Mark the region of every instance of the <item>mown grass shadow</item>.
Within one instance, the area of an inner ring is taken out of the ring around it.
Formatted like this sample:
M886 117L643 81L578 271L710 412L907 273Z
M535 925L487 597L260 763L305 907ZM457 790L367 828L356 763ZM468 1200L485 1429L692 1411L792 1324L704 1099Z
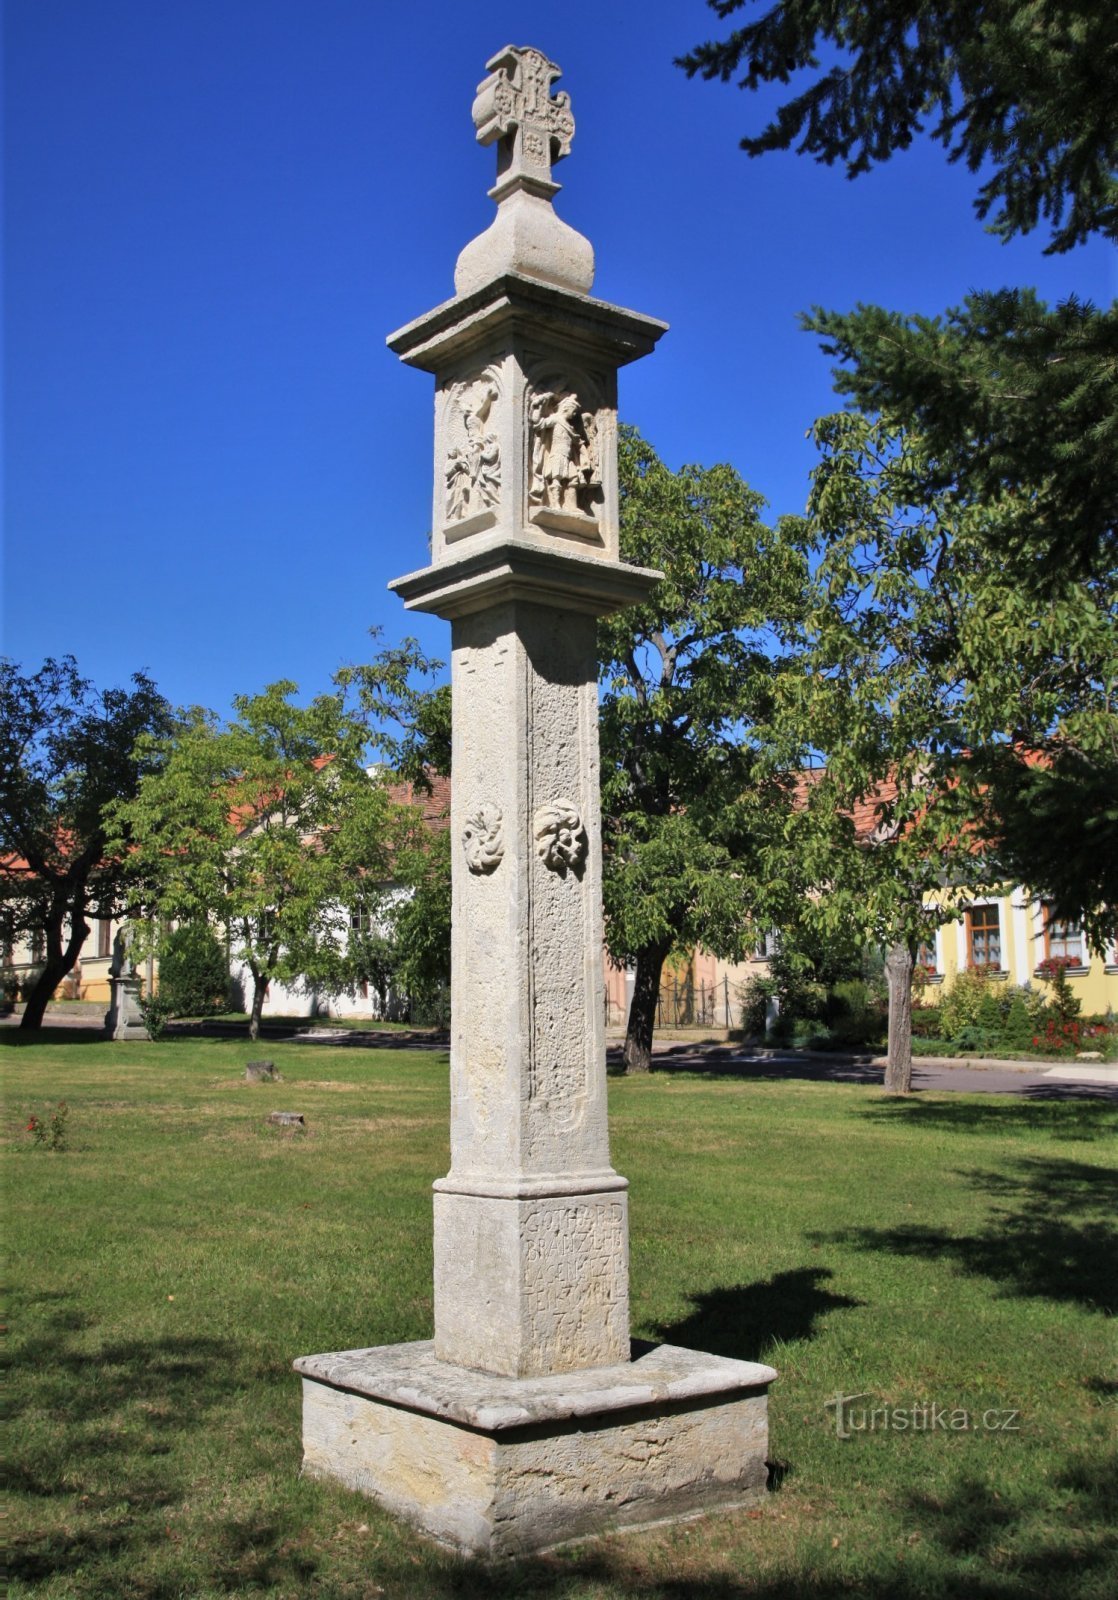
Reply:
M75 1515L41 1533L11 1539L6 1562L8 1577L31 1584L55 1579L90 1565L137 1555L160 1538L159 1511L180 1502L186 1487L173 1445L185 1422L202 1427L206 1415L229 1400L237 1385L236 1348L220 1338L171 1336L97 1343L87 1338L93 1322L62 1295L39 1295L14 1306L13 1323L20 1380L9 1402L9 1415L17 1425L10 1430L6 1475L9 1493L31 1503L58 1499L75 1508ZM25 1311L29 1315L39 1307L35 1333L20 1338ZM66 1417L64 1436L49 1424L53 1417Z
M1052 1484L1077 1535L1074 1539L1018 1549L1014 1563L1024 1594L1069 1595L1091 1587L1091 1577L1113 1567L1116 1551L1114 1485L1118 1457L1113 1452L1089 1463L1077 1458L1066 1461ZM950 1561L965 1562L971 1570L982 1560L1004 1572L1007 1563L996 1558L1019 1539L1022 1525L1030 1520L1035 1509L1005 1489L972 1473L958 1479L948 1493L909 1491L899 1505L906 1523L915 1522L918 1533ZM972 1592L981 1595L995 1590L978 1587Z
M918 1225L890 1228L861 1227L813 1236L821 1242L847 1244L859 1249L922 1258L934 1263L950 1261L969 1275L986 1277L1014 1297L1038 1297L1109 1313L1118 1312L1118 1231L1113 1220L1118 1202L1118 1174L1104 1168L1067 1160L1030 1158L1017 1161L1011 1172L979 1171L962 1174L975 1189L993 1197L998 1204L981 1229L971 1234L957 1234L943 1228Z
M703 1291L687 1296L693 1309L686 1317L657 1326L656 1335L661 1341L740 1360L762 1361L773 1346L814 1337L818 1320L830 1311L857 1307L863 1303L824 1287L834 1274L822 1267L806 1267L776 1274L767 1281Z
M168 1023L160 1042L188 1042L194 1044L207 1040L239 1043L258 1052L265 1052L269 1045L296 1042L300 1045L337 1049L417 1051L446 1051L449 1047L449 1035L447 1031L358 1029L346 1028L331 1029L328 1024L313 1027L305 1018L266 1024L255 1043L249 1037L247 1023L212 1021Z
M17 1026L8 1025L0 1029L0 1048L33 1049L38 1046L72 1046L103 1044L106 1040L106 1035L102 1027L63 1023L46 1025L38 1029L24 1031Z
M991 1135L1029 1133L1046 1134L1059 1141L1086 1142L1118 1135L1118 1092L1102 1085L1099 1094L1090 1093L1093 1086L1053 1085L1052 1089L1029 1086L1021 1097L1007 1095L929 1098L889 1097L873 1100L860 1108L860 1114L873 1123L954 1133Z
M1027 1525L1032 1508L976 1474L960 1478L942 1495L913 1491L888 1504L887 1511L906 1536L903 1556L883 1555L876 1571L826 1570L815 1564L782 1574L703 1572L689 1562L685 1571L657 1575L641 1557L638 1533L497 1567L446 1558L416 1585L415 1569L398 1557L379 1566L374 1577L390 1593L423 1593L425 1600L510 1600L516 1597L550 1600L599 1592L625 1600L805 1600L845 1600L853 1593L867 1600L927 1600L930 1593L952 1600L1039 1600L1039 1596L1058 1595L1066 1600L1100 1594L1114 1556L1113 1508L1108 1503L1114 1465L1103 1461L1089 1467L1073 1460L1064 1465L1054 1486L1074 1515L1076 1538L1030 1538ZM921 1560L912 1561L913 1545L920 1547ZM1005 1544L1014 1544L1012 1559L1006 1559ZM755 1524L764 1540L764 1520Z

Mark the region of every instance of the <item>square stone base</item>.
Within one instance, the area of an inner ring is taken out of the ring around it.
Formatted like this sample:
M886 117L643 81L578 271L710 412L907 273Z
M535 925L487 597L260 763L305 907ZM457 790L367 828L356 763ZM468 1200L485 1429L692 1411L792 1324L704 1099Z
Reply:
M435 1346L439 1358L449 1364L522 1378L629 1362L629 1331L627 1194L622 1190L524 1198L486 1196L436 1189L434 1200L434 1300Z
M772 1368L667 1346L645 1348L632 1362L543 1378L508 1379L438 1361L431 1341L302 1357L293 1364L303 1378L303 1471L360 1490L437 1540L468 1554L494 1559L517 1557L617 1528L642 1526L755 1502L764 1493L767 1477L767 1391L776 1374Z

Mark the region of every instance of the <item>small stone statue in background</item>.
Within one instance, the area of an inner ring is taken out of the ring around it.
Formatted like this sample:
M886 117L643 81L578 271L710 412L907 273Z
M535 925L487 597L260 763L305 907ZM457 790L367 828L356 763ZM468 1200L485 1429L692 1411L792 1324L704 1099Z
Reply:
M113 954L110 969L110 977L133 977L137 974L133 951L135 940L135 930L130 922L124 922L118 930L113 941Z

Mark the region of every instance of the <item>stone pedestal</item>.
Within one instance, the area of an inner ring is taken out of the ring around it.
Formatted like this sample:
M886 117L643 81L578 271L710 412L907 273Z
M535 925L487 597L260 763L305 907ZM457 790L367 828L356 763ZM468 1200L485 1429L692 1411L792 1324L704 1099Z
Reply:
M140 1008L142 981L138 975L110 976L110 1006L105 1018L105 1032L111 1039L119 1041L139 1039L147 1040L148 1034Z
M432 565L391 585L408 607L449 619L453 636L451 1170L434 1184L434 1342L303 1357L305 1470L360 1488L431 1534L476 1555L517 1555L599 1531L745 1502L765 1485L769 1368L663 1347L630 1360L627 1183L610 1165L606 1112L596 619L647 598L661 575L619 561L616 425L617 369L652 350L665 324L589 297L593 251L551 214L550 163L574 133L566 97L548 98L556 67L529 49L494 56L473 110L482 142L500 139L497 223L461 254L456 296L390 338L400 359L436 376Z
M614 1528L631 1528L755 1503L766 1491L767 1395L774 1369L666 1346L650 1349L619 1365L550 1377L504 1381L440 1361L429 1342L304 1357L295 1364L304 1377L304 1469L309 1475L333 1478L367 1494L427 1534L467 1554L493 1559L513 1558Z

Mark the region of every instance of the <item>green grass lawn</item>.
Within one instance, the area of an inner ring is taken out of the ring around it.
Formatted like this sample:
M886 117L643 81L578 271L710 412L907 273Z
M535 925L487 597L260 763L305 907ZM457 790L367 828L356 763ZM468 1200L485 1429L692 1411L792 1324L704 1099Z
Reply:
M299 1384L289 1364L299 1354L431 1336L431 1180L448 1166L446 1058L435 1053L267 1043L284 1082L246 1086L242 1069L260 1047L209 1039L115 1045L92 1034L69 1043L46 1030L40 1042L4 1034L11 1296L11 1595L208 1599L217 1596L613 1597L617 1600L799 1600L1110 1596L1118 1584L1118 1545L1114 1542L1115 1348L1105 1310L1114 1297L1114 1108L1097 1101L1040 1102L948 1095L892 1103L874 1088L666 1074L610 1081L614 1164L631 1179L633 1334L771 1362L781 1371L770 1400L774 1488L763 1508L580 1546L491 1574L426 1544L355 1493L300 1479ZM859 1431L870 1409L927 1405L1008 1426ZM35 1145L26 1123L68 1103L66 1150ZM871 1397L851 1406L851 1438L838 1439L828 1400L838 1392ZM270 1109L303 1111L305 1135L267 1126Z

